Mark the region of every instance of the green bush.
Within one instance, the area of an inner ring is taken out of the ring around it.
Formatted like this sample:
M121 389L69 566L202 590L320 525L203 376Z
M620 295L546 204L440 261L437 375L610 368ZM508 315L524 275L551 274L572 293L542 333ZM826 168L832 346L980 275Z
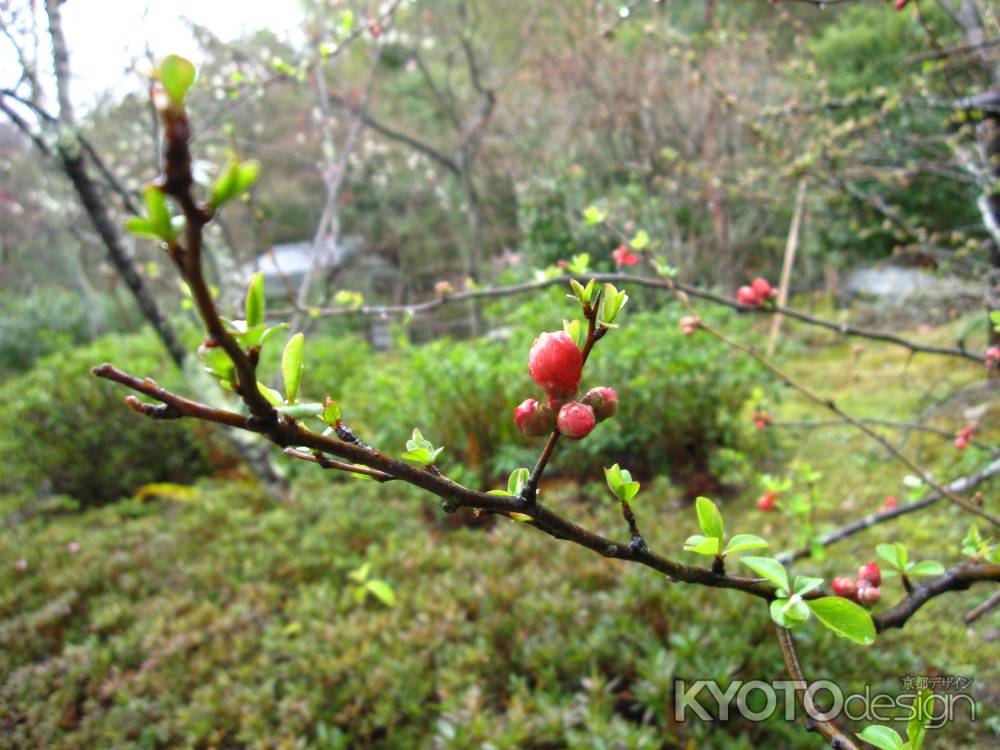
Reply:
M426 748L518 750L552 748L820 748L824 740L779 717L758 725L735 717L726 722L672 722L673 681L730 676L783 679L765 605L736 593L672 584L650 570L610 560L512 523L499 523L489 532L462 530L434 537L419 517L420 493L395 484L381 486L316 472L281 505L242 485L207 486L181 503L148 503L140 516L126 503L52 521L38 520L11 530L0 556L0 747L205 748ZM816 626L796 633L807 659L817 653L844 685L898 686L898 675L920 670L918 656L854 646ZM696 525L693 510L678 519L669 502L650 487L635 507L650 546L673 556ZM611 501L584 506L575 490L550 494L549 502L594 529L621 529L620 512ZM371 597L359 603L351 573L364 564L396 592L394 607ZM20 557L28 561L25 573L14 568Z
M0 377L21 372L30 367L39 359L54 352L63 351L87 340L90 336L84 303L79 294L61 289L41 289L28 294L13 294L7 293L0 295Z
M121 386L93 377L90 368L108 360L139 376L154 376L162 385L183 389L181 377L152 335L113 336L43 359L31 371L0 385L0 460L3 470L0 491L71 496L86 506L116 500L144 484L154 482L187 482L212 470L210 454L218 433L209 426L186 421L164 422L142 418L124 406Z

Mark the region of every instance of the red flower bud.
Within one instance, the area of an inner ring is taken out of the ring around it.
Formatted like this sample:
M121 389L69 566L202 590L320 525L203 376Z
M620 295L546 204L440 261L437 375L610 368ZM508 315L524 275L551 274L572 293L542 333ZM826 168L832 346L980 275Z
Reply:
M776 290L772 288L769 282L765 279L761 277L757 277L751 284L751 289L760 302L763 302L777 295Z
M1000 346L994 345L987 348L984 358L986 367L989 368L1000 363Z
M776 499L778 498L778 494L773 492L766 492L757 500L756 507L761 510L766 511L770 511L774 509Z
M887 496L884 502L883 507L884 510L889 510L897 507L898 501L896 497L891 495Z
M737 296L738 302L745 305L756 306L762 302L750 286L743 286L738 289Z
M601 386L590 389L581 400L584 404L591 407L593 411L597 422L600 422L611 417L617 412L619 403L618 396L615 390L609 387L605 387Z
M859 587L858 592L858 599L860 603L867 607L871 607L879 603L881 599L881 593L880 588L876 585L871 585L867 586Z
M557 419L557 426L560 433L570 439L579 440L587 436L593 429L596 424L596 419L593 409L589 406L572 400L561 407Z
M858 576L859 579L866 581L873 586L879 586L881 582L881 572L879 566L874 562L870 562L865 564L859 569Z
M854 579L846 577L837 577L832 580L831 585L833 591L835 595L857 601L858 589L858 583Z
M524 401L515 408L514 415L515 424L522 433L529 437L536 437L550 433L554 429L555 421L555 413L550 407L540 404L537 399L531 398Z
M563 331L541 334L535 341L530 349L528 370L531 377L545 392L551 401L561 401L572 397L577 391L583 368L583 358L580 350L572 338Z

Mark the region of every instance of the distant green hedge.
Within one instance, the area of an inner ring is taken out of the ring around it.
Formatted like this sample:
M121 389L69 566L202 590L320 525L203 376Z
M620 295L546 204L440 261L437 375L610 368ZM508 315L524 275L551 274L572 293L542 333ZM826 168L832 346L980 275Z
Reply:
M122 404L126 392L118 385L93 377L90 368L108 360L140 376L154 376L161 384L183 389L181 377L164 352L161 344L150 334L108 336L90 344L44 358L31 370L0 385L0 491L28 494L69 495L84 505L100 504L131 494L137 487L150 482L189 482L212 471L211 450L219 435L213 427L189 422L162 422L140 417Z

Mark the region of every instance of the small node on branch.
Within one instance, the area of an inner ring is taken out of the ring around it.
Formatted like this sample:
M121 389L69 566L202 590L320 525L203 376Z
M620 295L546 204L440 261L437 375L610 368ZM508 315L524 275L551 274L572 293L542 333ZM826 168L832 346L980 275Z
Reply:
M182 418L183 414L174 406L167 404L151 404L143 402L137 397L133 395L129 395L124 398L125 402L130 408L138 413L153 419L162 420L174 420Z

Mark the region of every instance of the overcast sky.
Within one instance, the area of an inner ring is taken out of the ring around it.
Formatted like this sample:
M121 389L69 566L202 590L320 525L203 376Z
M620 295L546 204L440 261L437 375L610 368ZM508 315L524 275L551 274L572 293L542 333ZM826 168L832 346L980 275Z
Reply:
M210 28L223 39L231 39L247 31L267 28L282 36L298 26L303 15L296 0L69 0L63 6L63 20L74 76L74 99L85 108L99 92L137 86L127 69L130 61L143 55L147 43L157 58L175 52L198 60L197 49L182 19L186 18ZM0 65L13 64L13 60L5 54L0 54Z

